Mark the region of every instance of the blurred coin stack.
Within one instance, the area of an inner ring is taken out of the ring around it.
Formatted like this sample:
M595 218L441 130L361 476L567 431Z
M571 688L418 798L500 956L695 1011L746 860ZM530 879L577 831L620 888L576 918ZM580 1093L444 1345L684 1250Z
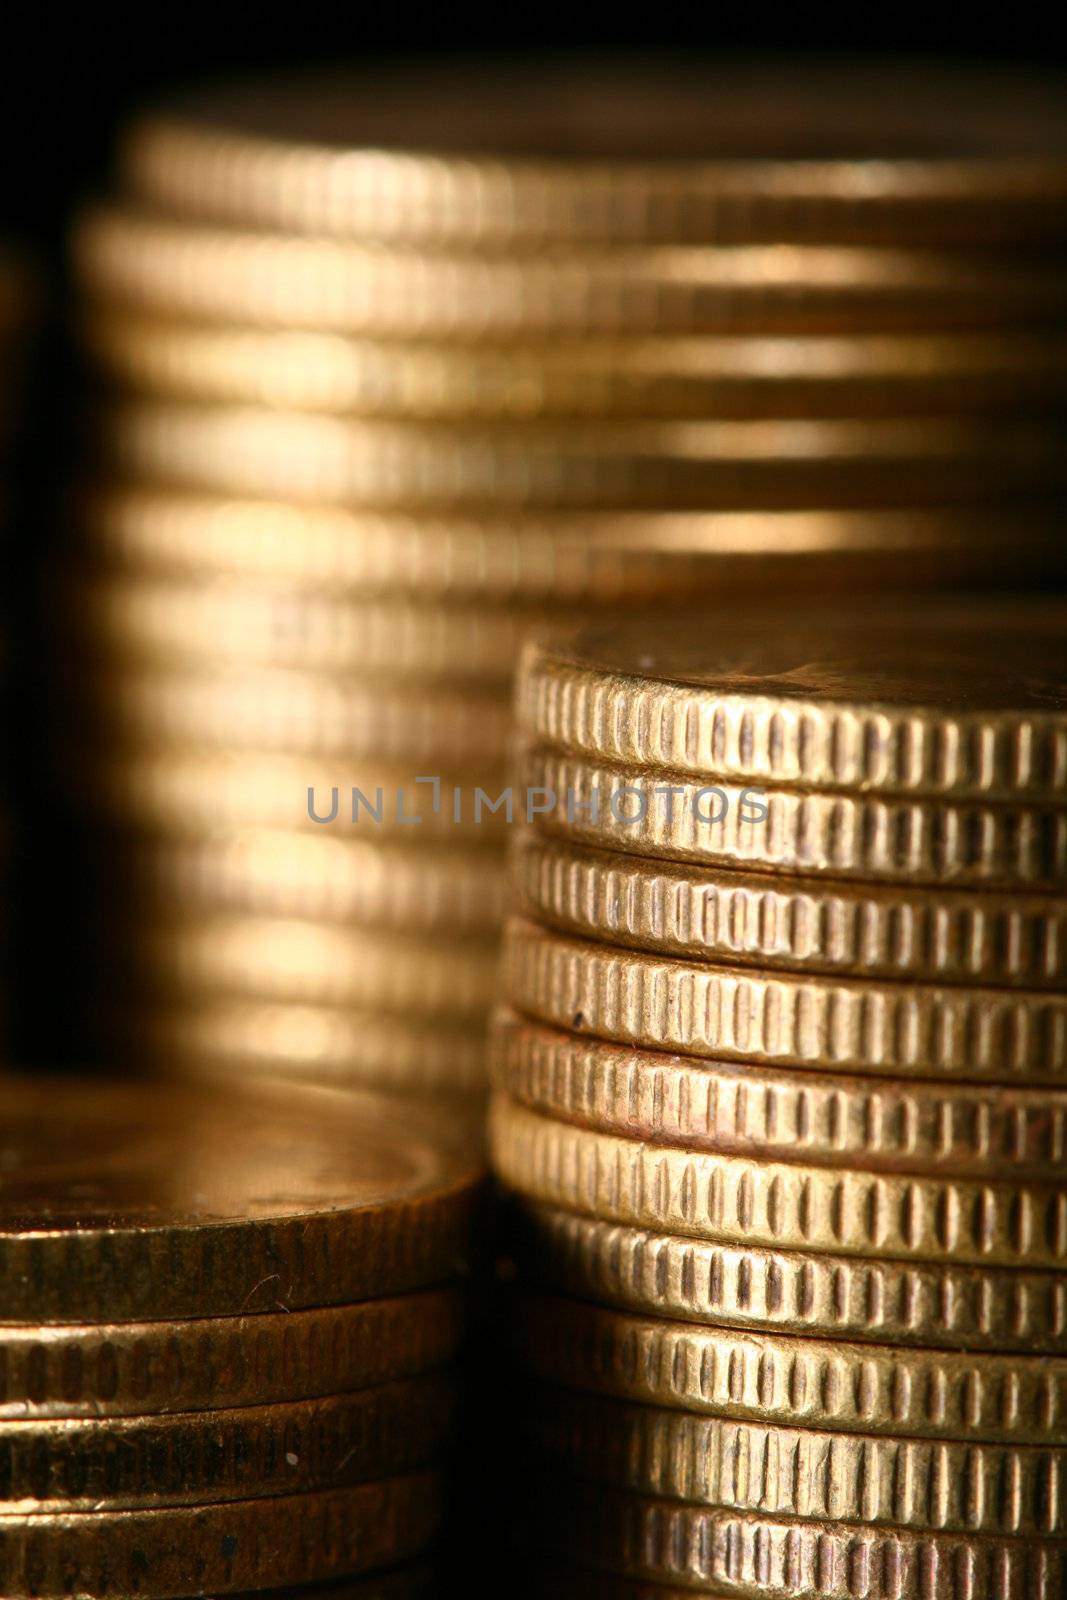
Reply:
M1067 116L1047 85L730 72L367 78L205 93L141 121L124 141L120 198L87 214L75 240L87 351L106 386L93 407L94 454L78 516L83 561L64 586L85 668L65 674L75 729L63 758L75 792L116 830L98 893L118 967L102 988L107 1025L138 1040L138 1059L212 1074L271 1067L425 1087L478 1087L502 904L502 815L477 799L499 797L510 729L507 682L520 641L549 618L745 589L1024 583L1060 570L1067 319Z
M128 1600L280 1589L398 1568L364 1597L402 1600L428 1592L425 1567L441 1527L456 1408L454 1364L461 1342L464 1300L458 1275L468 1255L477 1171L409 1114L399 1133L392 1102L369 1094L322 1089L256 1093L195 1086L6 1079L0 1085L4 1148L0 1186L0 1587L5 1597L122 1596Z
M506 1009L494 1021L491 1139L495 1168L514 1198L522 1351L536 1381L529 1420L543 1493L532 1542L560 1562L554 1593L656 1594L655 1584L722 1595L830 1600L1053 1600L1067 1592L1067 613L1061 601L918 604L896 619L861 608L764 630L705 617L588 630L568 643L527 649L517 698L526 778L544 796L537 826L516 842L514 876L521 912L505 932Z

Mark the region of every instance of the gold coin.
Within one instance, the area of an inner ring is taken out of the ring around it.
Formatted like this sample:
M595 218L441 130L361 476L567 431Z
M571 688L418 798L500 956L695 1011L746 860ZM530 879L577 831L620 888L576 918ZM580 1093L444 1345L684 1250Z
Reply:
M210 582L144 575L78 573L61 599L63 619L71 626L76 646L88 644L125 664L131 659L168 667L187 661L289 667L301 670L509 685L520 646L530 634L567 623L567 614L551 614L543 607L516 608L411 603L403 598L341 598L224 578Z
M161 1417L57 1418L0 1422L0 1510L34 1516L49 1512L112 1511L170 1505L196 1505L335 1488L417 1469L445 1451L456 1419L456 1385L453 1376L436 1373L345 1395Z
M1033 599L1013 602L914 600L895 617L869 603L766 629L748 615L737 620L675 617L655 634L644 624L594 628L561 646L528 647L519 687L520 722L527 736L597 760L694 776L832 789L999 798L1062 794L1067 783L1065 608L1058 600Z
M157 747L171 744L253 750L381 763L386 768L410 761L412 790L418 763L485 764L492 772L505 759L511 722L509 698L503 688L449 687L432 684L396 684L389 678L305 673L279 668L230 667L212 672L203 665L184 668L100 670L83 689L85 714L104 736ZM307 805L307 779L294 794L294 810Z
M101 847L101 872L113 891L118 884L139 900L162 903L170 912L214 910L420 931L443 929L455 934L496 929L502 919L507 896L503 862L495 850L439 844L432 848L324 829L320 833L251 829L224 833L116 839L114 853Z
M61 756L61 780L97 810L130 824L181 831L232 829L300 829L319 836L327 825L371 841L381 838L499 844L507 826L506 811L489 809L506 785L502 771L492 768L473 776L427 774L421 784L414 761L403 765L369 756L365 762L302 756L259 749L142 748L135 744L119 750L80 749L65 740ZM478 802L478 788L482 787L486 802Z
M434 1474L422 1473L339 1490L226 1502L218 1505L155 1508L121 1512L10 1513L0 1516L0 1583L11 1600L56 1600L71 1594L122 1594L136 1600L161 1600L169 1596L250 1590L316 1582L409 1559L428 1545L440 1526L440 1486Z
M519 760L519 777L534 800L527 808L543 828L588 846L730 867L751 867L767 873L805 874L925 887L957 886L1042 891L1067 883L1067 817L1061 804L1015 798L1014 803L910 794L899 796L741 785L729 781L685 780L685 775L627 769L541 748L524 747Z
M0 1419L139 1417L256 1407L350 1393L438 1367L456 1354L463 1328L463 1304L458 1289L437 1288L402 1297L252 1316L202 1317L187 1321L52 1325L45 1328L0 1323Z
M847 1343L810 1337L796 1338L642 1318L574 1301L533 1297L522 1303L519 1343L525 1359L540 1380L575 1390L742 1421L842 1432L1017 1444L1067 1444L1067 1362L1061 1357L962 1353Z
M936 1263L865 1260L824 1254L732 1248L620 1226L524 1201L518 1209L514 1243L532 1279L575 1297L638 1312L721 1327L952 1350L1067 1354L1067 1282L1063 1273Z
M814 1251L861 1257L1053 1268L1067 1260L1067 1199L1062 1184L960 1179L823 1167L696 1151L600 1133L544 1117L497 1094L490 1109L490 1146L497 1175L508 1185L538 1202L621 1223L726 1244Z
M164 396L368 416L431 419L533 420L557 416L706 418L754 415L798 416L972 412L1060 404L1067 398L1066 351L1054 335L914 335L795 338L736 337L662 340L568 341L549 346L513 343L501 348L389 342L283 329L198 325L96 308L83 321L82 341L102 374L128 388Z
M1060 994L884 982L779 973L773 975L649 955L558 935L515 918L506 925L503 962L505 996L517 1009L544 1023L614 1042L711 1058L878 1076L972 1080L1021 1085L1063 1083L1067 1037L1062 1026L1067 1000Z
M511 870L520 908L526 916L566 932L661 953L772 968L944 982L1059 988L1067 981L1067 905L1056 897L938 889L935 893L907 883L875 885L751 873L603 851L525 829L512 840Z
M1057 1538L960 1535L740 1513L657 1500L614 1491L603 1485L565 1482L550 1487L538 1525L545 1544L580 1561L654 1585L653 1595L664 1600L660 1584L680 1584L684 1590L751 1600L854 1600L858 1593L871 1600L1060 1600L1067 1577L1067 1543ZM641 1600L648 1600L650 1590L641 1586Z
M400 1130L391 1101L371 1094L285 1087L221 1091L198 1086L7 1078L3 1084L5 1175L0 1201L0 1271L5 1321L21 1323L168 1320L344 1303L439 1282L462 1255L479 1170L414 1110Z
M1064 1451L1060 1448L908 1439L791 1428L700 1416L563 1391L544 1391L530 1408L528 1427L534 1450L552 1468L644 1495L711 1505L715 1508L831 1522L869 1524L928 1531L1063 1539L1067 1515L1067 1491L1063 1484Z
M497 1011L491 1032L491 1072L496 1087L537 1113L609 1134L736 1155L932 1176L943 1173L980 1179L1017 1177L1021 1170L1037 1182L1061 1181L1067 1149L1067 1092L1046 1087L1032 1089L872 1078L700 1060L619 1045L533 1025L513 1011Z
M102 459L120 474L176 487L381 509L508 507L578 509L816 509L1030 498L1064 483L1064 429L1058 420L1034 418L885 418L684 422L617 421L473 426L349 419L253 407L192 405L168 400L131 401L111 407L94 426Z
M137 970L152 991L199 1000L229 996L314 1005L378 1008L401 1015L439 1016L470 1020L481 1016L495 999L498 961L498 940L490 933L461 939L453 935L365 929L287 918L191 914L183 919L137 919L129 927L112 929L115 958L124 970Z
M498 341L552 336L632 338L651 335L797 334L978 329L1050 323L1067 307L1067 287L1055 264L887 249L844 249L782 244L635 248L507 257L457 248L451 254L292 234L238 231L172 220L122 205L95 208L78 221L72 238L75 270L85 293L115 307L169 318L418 340Z
M161 210L300 231L486 245L665 240L812 239L986 244L1063 237L1065 131L1060 86L1055 78L975 72L951 75L926 68L808 62L801 81L791 63L747 64L719 67L554 66L527 72L454 69L398 74L338 73L196 93L145 116L128 132L122 152L124 180Z
M789 593L829 584L845 584L854 592L957 581L965 575L1019 585L1030 574L1046 580L1059 559L1061 529L1055 515L1038 507L840 511L544 513L540 516L411 514L194 494L113 484L84 497L73 514L84 545L120 567L203 579L209 575L281 583L303 592L325 590L330 598L402 592L407 599L455 597L619 604L671 596L691 603L694 594Z
M135 1048L156 1073L224 1083L271 1077L397 1092L482 1094L486 1080L484 1019L469 1022L449 1016L394 1015L352 1008L225 998L171 1006L109 1007L104 1026L107 1037L128 1049Z

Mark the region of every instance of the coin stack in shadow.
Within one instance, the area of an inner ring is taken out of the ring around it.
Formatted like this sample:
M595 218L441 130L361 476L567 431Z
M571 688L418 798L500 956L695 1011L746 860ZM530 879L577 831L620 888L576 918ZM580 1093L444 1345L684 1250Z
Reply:
M553 1593L655 1594L647 1585L799 1600L1055 1600L1067 1579L1067 603L1003 600L809 617L773 628L681 616L653 629L624 624L527 650L517 695L526 777L545 794L544 812L514 850L519 914L505 932L505 1008L494 1021L491 1141L495 1169L513 1196L513 1244L521 1281L519 1333L542 1502L527 1537L559 1562Z
M80 559L64 571L63 607L77 642L63 660L72 723L62 765L72 792L114 831L88 851L100 864L101 1022L139 1064L217 1075L267 1069L419 1087L479 1089L503 898L501 793L510 727L507 681L521 640L546 623L701 594L1032 582L1064 564L1057 497L1064 487L1067 121L1049 86L730 70L699 75L579 72L347 79L193 95L132 127L122 146L119 197L85 214L74 244L86 348L101 384L92 407L93 452L77 514Z
M0 1189L0 1589L10 1597L127 1596L130 1600L279 1589L404 1567L367 1597L428 1593L425 1561L440 1541L457 1420L455 1364L463 1336L465 1286L478 1171L409 1112L399 1127L394 1101L366 1093L298 1086L229 1091L206 1085L156 1085L6 1078L0 1085L4 1172Z

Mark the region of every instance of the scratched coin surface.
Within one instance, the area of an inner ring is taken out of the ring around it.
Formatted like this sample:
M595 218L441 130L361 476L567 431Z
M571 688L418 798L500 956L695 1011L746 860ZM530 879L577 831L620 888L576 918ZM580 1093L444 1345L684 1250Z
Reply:
M519 720L528 737L598 761L731 780L847 791L982 798L1059 796L1067 785L1067 660L1063 603L1056 601L945 602L934 599L912 603L896 618L862 605L765 630L743 616L734 623L675 617L658 629L624 623L589 629L576 639L527 650L518 686Z
M990 1354L859 1344L810 1336L802 1338L715 1326L698 1326L629 1314L568 1299L527 1296L520 1309L519 1340L523 1356L540 1379L569 1389L735 1420L841 1432L1017 1444L1067 1444L1067 1364L1062 1357Z
M751 1062L703 1060L619 1044L529 1022L515 1012L501 1007L491 1020L491 1068L496 1087L541 1115L602 1132L660 1144L753 1157L932 1176L943 1173L980 1179L1017 1178L1023 1171L1034 1180L1055 1183L1062 1179L1067 1141L1067 1093L1047 1087L1021 1088L961 1083L948 1085L913 1079L851 1077L845 1073L776 1068Z
M951 1350L1067 1354L1067 1283L1062 1272L853 1258L807 1251L784 1251L710 1244L695 1239L620 1225L524 1200L515 1213L512 1242L530 1279L577 1298L644 1314L724 1327Z
M285 1086L225 1091L197 1086L6 1078L0 1088L4 1120L5 1167L0 1195L0 1275L6 1319L24 1323L147 1320L226 1315L339 1303L426 1285L446 1277L463 1254L467 1223L479 1175L471 1158L413 1112L399 1125L391 1102L371 1094Z

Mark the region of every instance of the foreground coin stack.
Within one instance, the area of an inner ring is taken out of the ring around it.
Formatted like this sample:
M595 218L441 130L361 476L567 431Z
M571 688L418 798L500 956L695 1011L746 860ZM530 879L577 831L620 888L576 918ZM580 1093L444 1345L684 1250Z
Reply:
M408 1115L400 1132L391 1102L363 1093L296 1088L261 1092L8 1078L0 1082L3 1152L0 1204L0 1589L5 1597L143 1599L281 1589L400 1567L365 1599L428 1593L425 1569L401 1566L428 1552L440 1533L456 1412L454 1365L463 1334L464 1292L458 1276L468 1256L478 1172Z
M132 128L122 148L121 197L86 214L75 239L87 352L108 389L93 406L92 482L78 511L84 564L66 586L85 671L65 674L76 732L64 751L64 775L116 833L96 852L115 971L101 981L105 1027L170 1069L225 1074L272 1068L426 1088L479 1088L503 899L502 817L479 803L500 796L510 727L507 683L521 640L548 620L700 592L1031 581L1064 563L1057 495L1065 485L1067 119L1046 86L780 76L603 75L331 81L189 99Z
M560 1563L544 1593L652 1594L643 1585L812 1600L1058 1600L1067 1584L1067 604L1008 600L999 605L916 604L897 620L862 608L766 630L704 617L595 631L526 651L517 695L526 779L544 794L544 814L516 846L514 875L521 913L506 930L506 1008L494 1021L493 1165L513 1196L522 1353L537 1383L528 1421L545 1491L531 1536Z

